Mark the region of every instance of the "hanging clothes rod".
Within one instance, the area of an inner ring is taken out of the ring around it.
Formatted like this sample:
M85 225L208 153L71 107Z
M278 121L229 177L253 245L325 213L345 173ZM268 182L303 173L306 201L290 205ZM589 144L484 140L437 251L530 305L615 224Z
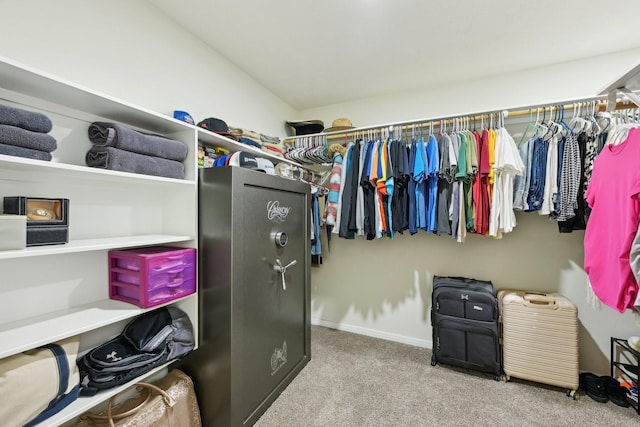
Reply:
M505 118L510 118L529 115L538 111L541 113L548 112L555 112L564 107L564 111L571 111L578 107L583 108L585 104L596 103L595 112L602 112L607 110L607 97L603 96L599 96L555 103L551 103L541 104L508 110L495 110L478 113L464 114L391 123L380 125L353 128L348 130L287 137L282 141L286 144L295 143L295 140L303 138L322 137L329 139L337 139L344 138L353 134L370 131L379 132L377 131L395 130L399 127L404 130L414 129L417 127L425 128L430 126L437 127L442 123L446 126L454 123L458 119L463 119L471 121L478 121L495 117L501 118L502 112L506 112ZM620 110L638 108L638 106L627 100L618 100L616 104L615 110Z

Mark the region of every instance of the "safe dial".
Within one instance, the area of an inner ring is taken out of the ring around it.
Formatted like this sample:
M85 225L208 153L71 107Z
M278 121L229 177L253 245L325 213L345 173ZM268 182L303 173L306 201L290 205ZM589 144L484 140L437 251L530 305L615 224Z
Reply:
M283 247L287 244L288 240L287 234L284 232L276 232L275 235L275 242L278 247Z

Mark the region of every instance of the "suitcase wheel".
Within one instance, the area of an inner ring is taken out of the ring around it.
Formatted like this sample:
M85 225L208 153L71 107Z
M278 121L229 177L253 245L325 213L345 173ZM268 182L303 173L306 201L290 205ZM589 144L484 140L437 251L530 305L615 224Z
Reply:
M568 389L566 392L567 397L570 397L574 399L572 400L577 400L579 399L579 395L577 392L577 390Z
M435 359L435 355L432 355L431 358L431 366L436 366L437 362L436 357Z

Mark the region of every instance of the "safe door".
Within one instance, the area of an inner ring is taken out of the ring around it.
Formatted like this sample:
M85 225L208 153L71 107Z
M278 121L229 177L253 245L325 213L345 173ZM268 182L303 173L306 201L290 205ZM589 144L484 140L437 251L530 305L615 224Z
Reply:
M242 261L234 264L233 296L236 323L234 339L236 343L232 359L238 369L233 371L238 377L237 401L244 418L243 423L251 424L278 395L309 359L308 303L309 298L307 280L310 251L309 246L308 223L310 214L307 194L248 182L243 182L242 189L236 189L235 197L242 197L243 210L242 221L236 224L243 229L241 233L234 233L234 239L243 234L239 242L234 242L234 254L241 252Z

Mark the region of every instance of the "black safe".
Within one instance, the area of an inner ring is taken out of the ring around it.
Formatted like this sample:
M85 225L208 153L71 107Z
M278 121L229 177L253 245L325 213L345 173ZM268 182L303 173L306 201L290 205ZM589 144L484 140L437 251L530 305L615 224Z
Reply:
M307 184L239 167L200 168L199 183L199 320L200 346L177 366L192 377L200 405L203 425L209 427L252 426L310 360L310 192Z

